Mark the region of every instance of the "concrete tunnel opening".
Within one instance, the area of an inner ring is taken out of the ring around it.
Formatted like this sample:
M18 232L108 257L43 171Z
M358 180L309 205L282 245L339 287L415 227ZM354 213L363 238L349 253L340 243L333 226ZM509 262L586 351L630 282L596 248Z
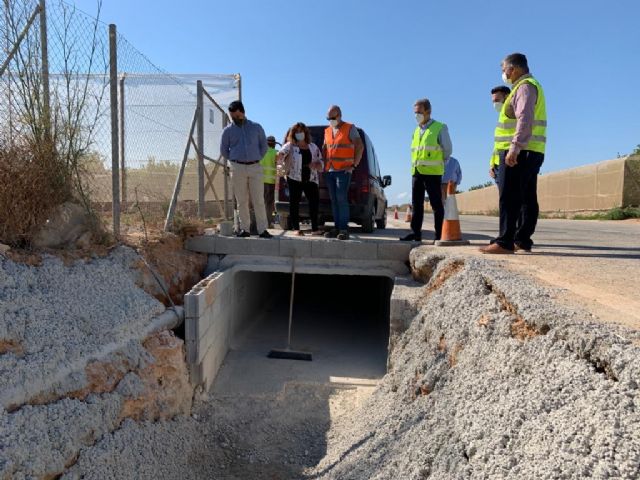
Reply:
M222 393L261 392L265 393L279 391L289 382L332 383L351 383L374 382L385 375L388 352L390 300L394 282L389 277L324 274L296 274L293 310L292 349L310 352L313 356L313 362L275 359L265 357L272 348L285 348L287 343L291 273L239 271L235 273L233 280L235 299L233 310L233 326L229 342L229 348L212 390Z

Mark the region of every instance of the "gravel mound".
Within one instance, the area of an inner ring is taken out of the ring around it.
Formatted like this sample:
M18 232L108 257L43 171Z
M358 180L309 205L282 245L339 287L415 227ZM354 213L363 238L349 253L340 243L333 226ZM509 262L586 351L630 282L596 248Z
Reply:
M391 368L381 385L359 412L330 431L328 454L310 474L311 478L336 479L483 479L638 478L640 474L640 422L638 388L640 362L637 333L584 321L585 314L557 307L550 298L550 292L533 285L529 279L498 269L495 263L474 259L452 259L420 249L412 253L412 265L418 278L421 265L439 264L426 287L422 308L409 329L397 342L390 360ZM438 289L428 288L446 270L453 272ZM451 267L456 260L464 264L462 269Z
M85 262L79 261L67 267L59 258L49 257L38 267L22 265L0 257L0 340L13 347L0 357L0 405L10 411L42 394L62 393L82 387L85 382L83 370L90 358L99 358L122 347L132 340L139 340L152 318L164 311L164 306L135 285L130 266L136 259L135 253L127 248L117 248L108 257Z

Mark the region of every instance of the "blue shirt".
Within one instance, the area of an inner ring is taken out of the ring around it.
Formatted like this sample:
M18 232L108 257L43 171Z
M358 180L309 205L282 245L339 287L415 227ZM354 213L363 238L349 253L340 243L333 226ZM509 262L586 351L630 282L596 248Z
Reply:
M260 161L264 156L268 149L265 132L259 124L246 119L240 127L233 122L223 130L221 139L220 148L221 156L231 161L239 163L246 163Z
M446 185L449 181L453 181L456 185L460 185L462 178L462 173L460 165L457 159L453 157L449 157L445 162L445 170L441 182Z

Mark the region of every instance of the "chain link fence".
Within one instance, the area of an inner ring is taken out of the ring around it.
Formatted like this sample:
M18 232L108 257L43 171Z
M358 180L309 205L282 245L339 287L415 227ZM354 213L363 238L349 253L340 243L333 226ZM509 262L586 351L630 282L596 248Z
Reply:
M126 227L160 219L168 229L179 220L196 217L224 217L228 215L230 194L226 179L227 169L219 157L218 148L222 130L227 124L226 105L240 97L240 75L188 74L172 75L156 66L111 26L61 0L1 0L0 30L2 68L0 79L0 145L4 148L30 136L39 139L54 137L57 148L65 150L74 162L75 193L118 234L121 222Z

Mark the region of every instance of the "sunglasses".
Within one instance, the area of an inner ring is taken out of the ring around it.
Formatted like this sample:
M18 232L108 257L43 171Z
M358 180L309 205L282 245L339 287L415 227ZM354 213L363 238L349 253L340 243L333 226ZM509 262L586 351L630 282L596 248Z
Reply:
M336 116L332 116L334 117L329 117L325 118L329 121L332 120L337 120L338 117Z

